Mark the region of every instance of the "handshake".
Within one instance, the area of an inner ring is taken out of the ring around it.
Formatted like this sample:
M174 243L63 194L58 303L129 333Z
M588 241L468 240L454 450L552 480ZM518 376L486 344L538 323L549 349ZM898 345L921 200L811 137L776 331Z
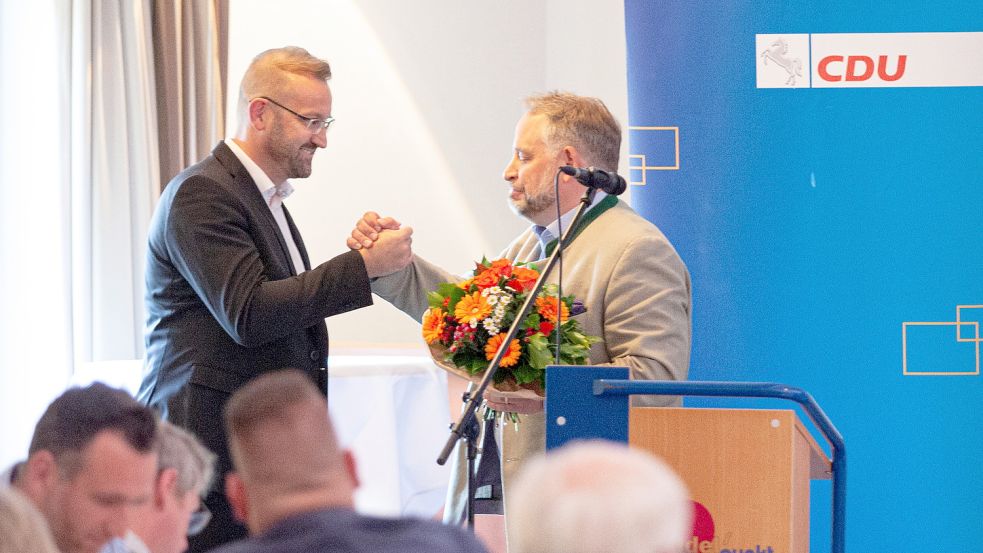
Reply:
M380 217L376 212L366 212L356 225L346 243L350 249L359 251L364 261L369 278L381 277L403 269L413 260L412 244L412 227L401 227L401 223L390 217Z

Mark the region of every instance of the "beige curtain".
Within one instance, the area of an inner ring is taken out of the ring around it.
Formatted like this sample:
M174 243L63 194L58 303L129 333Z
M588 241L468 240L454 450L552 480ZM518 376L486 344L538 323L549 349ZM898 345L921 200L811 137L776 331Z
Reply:
M76 369L84 362L138 358L142 351L143 308L142 303L143 264L147 228L160 181L157 148L157 131L149 0L93 0L89 2L75 2L72 87L73 93L72 118L72 227L73 332Z
M224 90L228 11L225 0L84 0L73 2L72 151L72 268L73 342L76 371L87 369L83 364L143 357L145 312L143 303L146 239L150 218L163 184L184 167L203 157L224 133Z
M206 156L225 133L225 106L228 58L228 0L159 0L154 3L153 26L159 139L161 190L176 173Z

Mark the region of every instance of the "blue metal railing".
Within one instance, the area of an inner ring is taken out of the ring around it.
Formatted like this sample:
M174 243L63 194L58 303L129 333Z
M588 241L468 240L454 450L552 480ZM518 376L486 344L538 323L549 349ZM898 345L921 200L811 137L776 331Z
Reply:
M711 382L637 381L626 380L596 379L592 388L594 396L611 395L659 395L774 398L794 401L801 406L829 443L832 451L832 553L845 553L846 454L843 437L811 395L799 388L777 383L755 382Z

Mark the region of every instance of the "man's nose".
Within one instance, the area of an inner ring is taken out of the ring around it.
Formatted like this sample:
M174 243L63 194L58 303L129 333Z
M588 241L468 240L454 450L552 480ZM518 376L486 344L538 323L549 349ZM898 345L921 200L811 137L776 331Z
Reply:
M327 144L327 128L320 128L317 132L312 135L312 141L317 147L321 148L325 148Z
M503 172L503 180L510 182L514 181L517 177L517 170L514 168L515 162L511 161L506 167Z

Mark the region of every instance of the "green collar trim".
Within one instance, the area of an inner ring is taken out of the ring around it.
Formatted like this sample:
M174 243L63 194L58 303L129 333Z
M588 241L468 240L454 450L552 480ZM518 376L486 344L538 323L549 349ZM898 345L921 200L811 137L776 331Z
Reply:
M615 206L618 202L617 196L609 195L593 207L585 214L571 234L568 240L567 246L575 240L584 229L606 211ZM557 246L558 240L555 239L547 244L544 257L549 258Z

